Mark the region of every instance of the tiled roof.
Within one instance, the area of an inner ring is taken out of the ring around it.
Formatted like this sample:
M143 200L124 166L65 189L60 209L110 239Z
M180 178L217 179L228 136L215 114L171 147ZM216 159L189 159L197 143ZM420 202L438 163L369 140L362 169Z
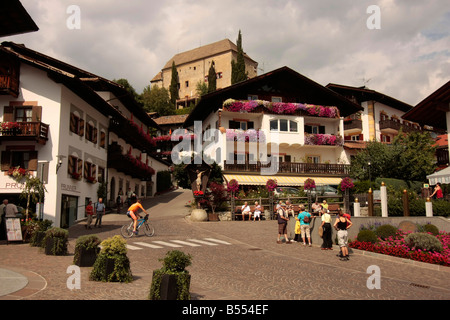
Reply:
M164 116L157 118L154 119L155 122L159 125L177 124L184 123L185 119L187 118L188 114L184 114L182 115L178 115Z

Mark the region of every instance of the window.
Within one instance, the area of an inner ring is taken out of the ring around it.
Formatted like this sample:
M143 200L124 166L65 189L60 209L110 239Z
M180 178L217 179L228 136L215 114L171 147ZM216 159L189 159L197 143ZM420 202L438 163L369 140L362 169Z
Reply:
M280 119L276 120L271 120L270 123L270 130L272 131L289 132L298 132L298 125L296 121L284 119Z
M94 182L96 179L96 165L91 163L87 161L85 161L84 164L84 178L90 182Z
M1 170L6 171L11 168L15 168L19 166L20 168L32 171L37 171L37 151L12 150L7 150L2 152L1 159Z
M279 97L273 96L271 99L272 102L282 102L282 97Z
M105 148L106 148L106 135L105 131L102 130L100 134L100 147Z
M186 88L189 87L189 81L185 81L185 86Z
M15 110L15 122L32 122L32 107L16 107Z
M95 128L93 124L89 123L87 123L86 126L86 138L89 142L90 141L94 143L97 143L97 128Z
M325 134L325 126L315 125L305 125L305 132L311 134Z
M70 118L70 131L80 136L84 136L84 120L82 119L74 113L71 113Z
M307 163L312 163L316 164L320 163L320 156L307 156Z
M100 183L104 182L105 172L105 168L99 166L98 169L98 175L97 179Z
M278 120L271 120L270 123L270 131L278 131Z
M79 158L75 156L69 156L68 159L68 174L77 179L81 177L82 171L82 167L83 161Z
M258 100L258 95L248 95L248 100Z
M217 79L221 79L223 77L222 72L218 72L217 74L216 72L216 77Z
M253 129L254 127L254 122L252 121L240 121L230 120L229 123L229 129L239 129L244 130Z

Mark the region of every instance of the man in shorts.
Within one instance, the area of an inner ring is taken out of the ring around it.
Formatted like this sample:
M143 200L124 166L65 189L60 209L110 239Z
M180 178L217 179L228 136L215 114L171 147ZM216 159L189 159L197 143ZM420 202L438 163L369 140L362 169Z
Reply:
M134 226L133 230L134 234L135 234L139 233L136 231L137 224L137 221L140 217L141 216L137 213L139 209L142 209L148 216L148 212L142 207L141 202L139 199L129 207L127 211L127 215L131 217L134 221Z

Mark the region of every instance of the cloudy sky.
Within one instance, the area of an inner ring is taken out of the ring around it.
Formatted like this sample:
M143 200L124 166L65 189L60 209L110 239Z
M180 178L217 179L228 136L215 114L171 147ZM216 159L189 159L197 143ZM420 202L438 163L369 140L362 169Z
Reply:
M242 31L244 51L260 64L259 74L287 66L323 85L334 83L356 86L363 85L401 100L414 106L450 79L450 4L448 0L222 0L166 0L162 1L144 0L121 1L117 0L20 0L40 29L33 33L8 37L0 39L24 44L28 47L69 63L108 79L127 78L139 93L160 70L169 59L175 54L227 38L236 43L238 31ZM79 29L73 11L67 12L70 5L76 5L80 10ZM380 29L368 29L367 21L375 23L379 22ZM377 5L380 13L366 11L370 5Z

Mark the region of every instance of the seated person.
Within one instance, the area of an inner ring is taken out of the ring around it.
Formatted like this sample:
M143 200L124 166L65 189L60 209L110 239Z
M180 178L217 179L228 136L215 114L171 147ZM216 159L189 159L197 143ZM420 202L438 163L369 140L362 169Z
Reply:
M315 215L319 215L319 217L322 213L322 209L323 209L322 205L318 204L317 200L313 205L312 203L312 213Z
M288 199L286 202L286 211L288 215L288 218L290 214L291 215L294 217L295 213L293 207L293 206Z
M250 221L251 215L251 211L250 207L247 202L244 202L244 204L241 208L242 216L243 221L245 221L245 215L248 214L249 218L248 220Z
M257 216L260 222L261 221L260 214L261 216L262 207L256 200L255 204L254 217L254 222L256 219Z

